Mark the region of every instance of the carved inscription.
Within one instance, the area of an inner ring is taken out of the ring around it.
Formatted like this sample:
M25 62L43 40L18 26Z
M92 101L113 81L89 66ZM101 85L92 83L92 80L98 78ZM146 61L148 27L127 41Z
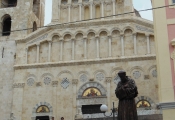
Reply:
M93 98L89 99L80 99L78 100L80 105L84 105L95 104L104 104L108 101L107 100L106 98Z
M24 88L25 84L26 83L14 83L13 86L13 88Z

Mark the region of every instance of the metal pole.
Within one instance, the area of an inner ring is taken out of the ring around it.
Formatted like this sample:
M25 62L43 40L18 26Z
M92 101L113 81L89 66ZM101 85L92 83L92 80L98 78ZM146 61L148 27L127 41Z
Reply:
M115 114L114 103L113 101L113 107L112 111L113 115L113 120L115 120L115 116L114 112Z

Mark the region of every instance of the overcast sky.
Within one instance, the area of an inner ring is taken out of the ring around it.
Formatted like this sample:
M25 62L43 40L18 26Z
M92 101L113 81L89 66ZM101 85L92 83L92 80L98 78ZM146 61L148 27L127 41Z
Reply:
M142 10L147 9L152 7L151 4L151 0L133 0L134 9L135 8L138 10ZM45 6L45 25L49 24L51 22L51 18L52 14L51 15L52 11L52 0L44 0L46 1ZM145 12L140 12L140 13L143 19L144 18L149 20L153 20L152 15L152 11L147 11Z

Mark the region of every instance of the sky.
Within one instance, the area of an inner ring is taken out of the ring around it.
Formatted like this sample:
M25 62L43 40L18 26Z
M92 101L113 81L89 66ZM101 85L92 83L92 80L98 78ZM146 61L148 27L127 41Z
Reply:
M142 10L152 8L151 4L151 0L133 0L133 4L134 8L138 10ZM51 22L52 12L52 0L45 0L46 4L45 2L45 25L49 24ZM153 11L146 11L144 12L140 12L142 18L143 18L153 21L152 12Z

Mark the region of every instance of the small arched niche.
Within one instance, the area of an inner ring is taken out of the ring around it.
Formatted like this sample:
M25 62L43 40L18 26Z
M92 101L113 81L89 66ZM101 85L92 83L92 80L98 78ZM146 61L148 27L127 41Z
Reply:
M61 0L61 4L67 4L68 1L66 0Z
M2 36L9 36L11 32L11 19L10 15L5 15L3 19L2 26Z
M1 8L10 7L16 7L17 3L17 0L2 0L1 3Z
M35 21L33 23L33 32L37 30L37 25Z

